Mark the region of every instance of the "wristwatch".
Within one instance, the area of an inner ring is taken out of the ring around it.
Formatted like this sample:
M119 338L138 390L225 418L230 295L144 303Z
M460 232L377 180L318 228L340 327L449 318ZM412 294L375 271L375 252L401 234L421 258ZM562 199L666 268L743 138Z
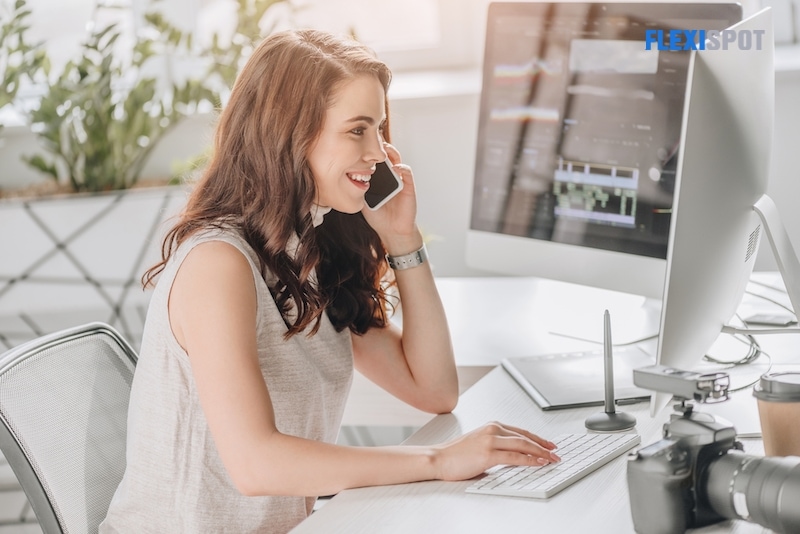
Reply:
M397 256L386 255L386 258L390 267L395 270L403 270L419 266L428 260L428 256L425 244L424 244L419 249L408 254Z

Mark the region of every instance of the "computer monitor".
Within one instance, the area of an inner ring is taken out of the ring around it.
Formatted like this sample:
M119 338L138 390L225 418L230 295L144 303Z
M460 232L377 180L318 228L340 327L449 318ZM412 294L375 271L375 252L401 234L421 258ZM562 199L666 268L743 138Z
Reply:
M680 145L672 223L670 231L657 363L677 369L690 370L697 365L722 331L734 331L728 325L734 317L752 272L759 244L767 234L795 311L800 311L800 265L772 200L766 195L774 121L774 46L771 11L764 9L729 29L730 45L727 49L694 51L691 56ZM652 398L651 413L657 412L669 401L669 395L660 393Z
M739 4L625 3L540 3L496 3L489 5L471 218L467 239L467 262L470 266L504 274L536 276L657 298L662 297L689 52L647 50L647 30L695 29L722 30L742 19Z

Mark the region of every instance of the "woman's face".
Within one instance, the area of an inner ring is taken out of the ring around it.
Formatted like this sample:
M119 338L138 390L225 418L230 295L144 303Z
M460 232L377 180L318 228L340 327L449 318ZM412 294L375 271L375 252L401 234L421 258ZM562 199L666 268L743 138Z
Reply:
M354 79L344 82L333 95L332 104L326 111L323 127L317 140L308 154L308 161L317 189L316 203L344 213L357 213L363 208L365 192L369 189L369 181L377 163L386 159L382 134L385 118L385 96L383 87L376 77L369 75L360 75Z

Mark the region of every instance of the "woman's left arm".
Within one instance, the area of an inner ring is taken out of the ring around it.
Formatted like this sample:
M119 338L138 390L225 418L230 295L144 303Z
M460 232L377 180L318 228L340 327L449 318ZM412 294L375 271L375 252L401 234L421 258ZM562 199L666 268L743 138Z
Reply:
M402 308L403 330L391 324L383 328L373 328L363 335L353 335L355 366L359 371L374 382L410 405L431 413L445 413L451 411L457 403L459 390L452 344L444 310L434 280L430 264L427 260L419 266L394 271ZM408 166L399 163L399 153L388 143L385 148L397 171L403 179L403 191L377 211L364 210L365 219L379 234L390 256L400 256L416 251L422 246L423 240L415 221L416 203L412 171Z

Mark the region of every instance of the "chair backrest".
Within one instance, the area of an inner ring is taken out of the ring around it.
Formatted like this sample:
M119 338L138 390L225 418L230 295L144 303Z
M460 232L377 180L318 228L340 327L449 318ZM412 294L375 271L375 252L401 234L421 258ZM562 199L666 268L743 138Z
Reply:
M137 357L130 345L110 326L100 323L92 323L32 340L0 356L0 447L20 482L45 533L95 533L106 514L112 497L125 469L125 448L128 405L132 380Z

